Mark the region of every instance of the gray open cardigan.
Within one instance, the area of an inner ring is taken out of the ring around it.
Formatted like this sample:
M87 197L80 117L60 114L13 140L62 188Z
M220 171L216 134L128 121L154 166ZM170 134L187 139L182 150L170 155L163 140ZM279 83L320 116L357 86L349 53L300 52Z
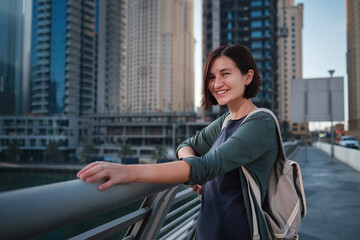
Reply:
M266 193L270 171L276 159L278 151L278 147L276 127L274 120L268 113L261 112L249 117L239 128L239 129L222 144L212 151L208 152L222 129L222 124L225 118L229 114L228 112L210 124L197 134L181 143L176 150L176 154L180 148L187 146L192 147L195 151L197 156L183 159L188 162L191 166L189 179L191 180L186 184L203 184L208 181L226 173L236 168L239 168L240 174L241 184L251 236L253 232L252 225L251 210L247 188L247 182L241 168L242 164L255 179L261 190L262 201L263 203ZM261 211L256 203L256 199L252 196L255 203L259 228L259 232L262 240L269 239L265 221L261 215Z

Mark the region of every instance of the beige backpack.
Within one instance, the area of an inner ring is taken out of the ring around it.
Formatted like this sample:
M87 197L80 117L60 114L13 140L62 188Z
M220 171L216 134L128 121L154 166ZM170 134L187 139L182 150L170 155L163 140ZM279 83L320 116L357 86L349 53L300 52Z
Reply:
M275 115L270 110L263 108L258 108L252 112L245 118L241 124L243 124L250 116L259 112L266 112L272 116L276 124L279 146L279 152L275 163L270 173L267 194L265 201L266 202L262 207L261 200L261 193L257 184L253 178L243 165L242 169L247 180L250 203L252 210L253 232L253 240L260 239L254 204L252 197L251 190L255 197L258 205L261 209L267 225L269 233L271 239L298 239L298 232L301 223L301 219L305 217L306 213L306 202L302 179L302 176L299 164L286 158L283 146L279 124ZM226 118L223 124L223 128L229 119L230 118Z

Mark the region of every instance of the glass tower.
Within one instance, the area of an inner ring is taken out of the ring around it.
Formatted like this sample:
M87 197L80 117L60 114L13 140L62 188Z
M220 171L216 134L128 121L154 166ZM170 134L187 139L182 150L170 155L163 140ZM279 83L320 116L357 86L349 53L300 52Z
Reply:
M79 116L85 114L90 114L94 112L95 104L95 0L81 0L83 1L71 0L66 1L58 0L33 0L32 40L31 69L31 112L34 114Z
M114 1L110 0L97 0L96 15L96 98L96 113L120 113L126 111L126 33L126 12L127 0L121 0Z
M277 18L277 0L272 0L203 0L203 59L204 61L212 49L227 44L229 45L237 43L247 46L251 51L254 57L260 72L262 79L262 85L259 93L253 100L257 106L271 109L276 113L278 108L277 99Z

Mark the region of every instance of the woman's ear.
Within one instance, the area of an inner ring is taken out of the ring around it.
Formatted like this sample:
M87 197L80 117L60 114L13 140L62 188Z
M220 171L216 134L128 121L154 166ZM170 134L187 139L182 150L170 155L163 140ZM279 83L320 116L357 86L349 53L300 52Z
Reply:
M248 85L252 82L254 74L254 71L251 69L249 69L246 75L246 85Z

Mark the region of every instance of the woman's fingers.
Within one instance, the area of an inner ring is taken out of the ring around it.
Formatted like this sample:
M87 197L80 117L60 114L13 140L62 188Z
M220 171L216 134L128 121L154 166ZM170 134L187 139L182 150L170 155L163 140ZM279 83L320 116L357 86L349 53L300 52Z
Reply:
M113 179L111 179L109 180L103 184L102 184L98 186L98 190L101 191L105 190L116 184Z
M129 172L124 165L106 162L94 162L85 167L78 172L77 176L81 179L90 183L94 182L101 179L105 178L108 180L103 184L99 185L98 188L101 191L107 189L112 186L116 184L129 182Z
M197 192L200 196L202 194L203 186L199 185L198 184Z
M90 164L80 171L77 175L80 179L85 180L90 177L104 170L105 170L106 166L105 163L101 162L95 162Z
M94 162L86 166L77 173L77 177L80 178L81 178L81 174L82 175L88 171L89 170L99 165L99 162Z
M100 166L95 167L89 171L87 175L85 175L83 180L87 181L87 182L91 183L98 180L103 178L108 177L108 175L104 168L100 165Z
M198 185L191 185L193 191L199 194L202 194L202 191L203 187L202 186L197 184Z

